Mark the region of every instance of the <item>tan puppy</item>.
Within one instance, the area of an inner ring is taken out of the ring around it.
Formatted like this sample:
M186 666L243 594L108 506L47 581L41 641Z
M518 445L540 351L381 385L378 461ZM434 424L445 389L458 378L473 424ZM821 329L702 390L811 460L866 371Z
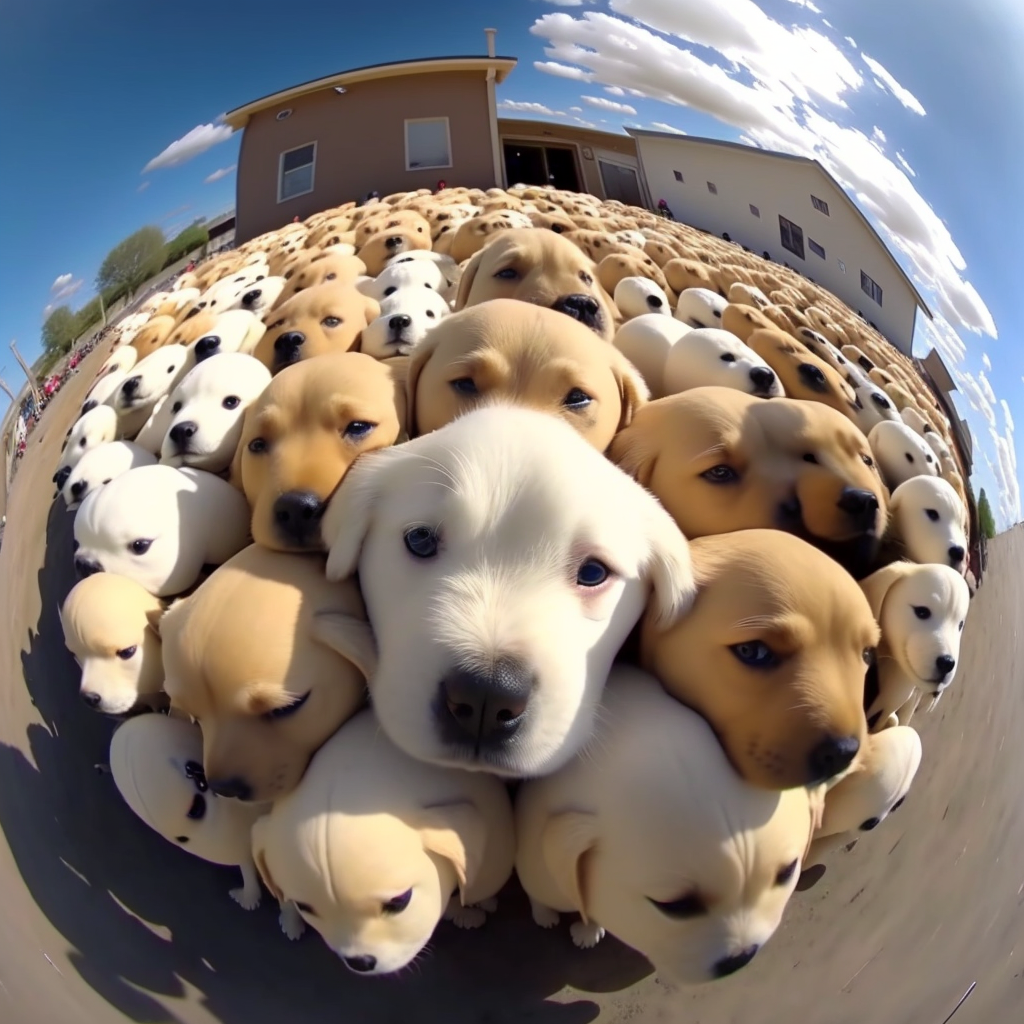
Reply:
M875 467L866 438L854 424L823 404L782 398L761 399L731 388L703 387L645 404L612 443L609 457L657 496L688 538L771 526L801 536L836 558L856 576L867 573L886 525L888 494Z
M811 817L807 792L801 788L776 793L746 785L733 771L707 723L664 693L654 680L632 667L614 667L605 691L597 736L589 749L553 775L524 783L516 799L517 874L531 901L534 922L546 928L557 924L559 912L579 911L582 919L571 926L576 946L593 946L607 931L648 958L667 982L700 983L727 976L747 965L776 930L799 876L800 863L810 839Z
M313 257L292 275L272 308L276 310L301 291L323 284L333 283L339 285L352 284L367 272L366 264L356 256L319 253Z
M136 582L110 573L102 572L83 579L72 588L59 612L66 646L82 669L79 694L88 706L105 714L120 715L145 707L155 708L161 705L164 676L158 627L165 603L151 595Z
M641 635L641 664L657 678L669 693L703 715L715 731L736 771L749 783L771 790L824 782L848 768L867 734L863 707L865 674L880 635L866 599L854 580L837 563L803 541L779 531L749 530L690 541L699 591L692 611L666 628L645 617Z
M458 310L497 298L511 298L551 308L581 322L606 340L611 340L615 328L613 304L596 278L597 268L577 247L555 232L532 228L506 231L471 259L462 276L454 308Z
M252 354L274 373L300 361L331 353L346 352L357 348L363 329L381 314L377 301L363 295L353 284L326 283L302 291L264 317L267 329Z
M662 268L668 284L677 294L689 288L702 288L721 293L716 277L709 266L697 260L678 257L665 264Z
M161 621L166 691L175 709L199 721L203 734L203 766L211 788L219 796L260 802L279 798L295 788L315 750L364 703L366 677L374 670L375 652L358 587L354 581L327 582L321 556L282 554L251 545L220 567L188 597L172 605Z
M231 481L243 491L252 509L252 536L259 545L278 550L315 550L320 546L319 523L326 502L357 455L394 444L405 431L404 380L396 359L385 364L363 354L348 352L305 360L280 372L245 413L240 441L232 466Z
M367 273L372 276L379 274L393 257L409 251L422 250L429 250L431 246L430 226L426 219L412 211L397 211L394 215L382 221L375 232L362 244L357 247L356 256L365 264ZM398 218L403 218L407 223L403 226L399 225L391 226Z
M597 278L602 287L608 295L613 295L619 282L628 277L645 277L657 284L663 291L668 291L668 286L663 273L657 263L647 255L638 252L634 254L613 254L604 257L597 266ZM677 299L673 298L673 307Z
M174 319L169 316L158 316L151 318L144 327L136 333L129 344L137 352L137 362L151 354L166 343L175 327Z
M582 323L574 322L552 310L509 299L495 299L450 315L431 331L411 359L407 387L410 433L414 436L436 430L470 409L496 398L559 415L574 426L597 450L604 452L619 429L628 424L648 395L645 383L623 355L611 345L601 344Z
M494 897L511 876L515 851L512 810L504 784L492 776L427 765L406 756L387 739L369 709L348 722L317 752L296 791L283 799L253 829L253 853L265 883L281 900L289 900L349 969L360 974L388 974L402 969L417 958L443 917L469 929L484 923L482 904L494 910Z
M778 326L769 316L767 311L772 307L760 308L750 305L730 301L722 312L721 327L738 337L746 343L755 331L761 329L773 329Z
M500 233L517 228L530 228L528 217L525 224L521 222L521 215L516 215L509 211L480 214L462 222L452 236L448 249L450 256L460 264L472 257L487 245Z

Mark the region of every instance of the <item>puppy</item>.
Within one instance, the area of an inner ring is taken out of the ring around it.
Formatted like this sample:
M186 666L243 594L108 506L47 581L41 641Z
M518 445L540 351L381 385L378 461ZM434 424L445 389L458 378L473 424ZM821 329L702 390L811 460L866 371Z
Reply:
M761 308L742 304L729 303L722 311L721 328L729 331L746 343L756 330L764 329L773 330L778 326L770 317L774 307L769 306Z
M917 433L919 436L924 437L926 434L934 432L934 429L922 413L914 406L907 406L900 409L900 416L903 422Z
M264 391L272 379L269 370L255 358L235 351L201 362L182 381L168 399L168 422L160 443L160 462L179 468L186 466L218 474L228 470L234 458L241 435L245 411Z
M713 328L699 328L687 332L671 348L666 356L663 377L665 394L669 395L703 386L718 386L731 387L762 398L784 397L783 388L776 374L764 360L737 337L724 330Z
M402 289L428 289L440 295L446 290L448 283L440 265L432 260L408 258L401 256L390 262L376 278L367 278L365 282L359 285L359 290L379 303L389 296Z
M768 298L761 289L753 285L737 281L732 284L728 291L727 299L729 304L749 306L762 309L771 304Z
M776 530L748 530L690 541L698 590L692 612L668 626L659 625L654 614L645 617L641 633L641 663L672 695L702 715L712 726L735 770L750 784L772 789L817 785L848 769L864 740L866 728L863 710L865 673L878 643L878 630L868 603L853 579L834 561L801 540Z
M356 249L356 256L366 265L366 273L372 276L379 275L389 260L402 253L418 250L429 250L431 246L430 226L426 219L412 211L396 211L393 215L380 223L380 228ZM396 219L403 216L414 219L406 226L389 227Z
M243 496L226 482L208 473L189 469L179 470L163 465L149 465L130 470L86 497L74 520L75 567L80 579L99 572L117 573L135 581L155 597L176 596L196 584L204 565L215 565L227 560L248 542L248 509Z
M427 765L406 756L383 735L372 712L366 709L343 726L316 754L296 791L281 800L253 828L253 852L265 884L281 900L293 901L305 920L353 973L382 975L397 972L417 958L443 917L465 928L483 924L482 903L493 909L495 896L511 875L515 851L512 809L504 784L492 776Z
M600 693L613 659L642 613L653 586L653 605L666 619L686 609L694 591L686 542L657 501L613 466L564 420L529 409L497 406L471 411L431 434L359 460L332 501L324 518L323 534L329 548L327 577L340 580L357 571L380 652L379 668L370 681L371 698L383 729L399 747L420 760L514 777L542 774L563 765L589 738Z
M165 344L175 327L174 318L169 316L158 316L150 319L145 326L135 334L130 343L131 347L136 350L138 362L140 362Z
M694 328L722 328L722 314L728 302L716 292L703 288L688 288L680 293L674 316L678 319Z
M449 255L430 250L412 250L390 259L381 275L377 276L378 281L394 268L401 268L411 263L419 263L423 262L433 264L442 274L442 283L434 288L450 303L454 301L462 271L460 267ZM390 283L385 287L391 287Z
M865 702L869 729L876 733L892 724L908 725L923 695L931 698L932 706L954 680L962 633L970 598L968 585L957 570L945 565L920 565L898 561L875 572L862 581L861 585L881 629L881 644L878 651L877 694L869 686Z
M514 211L505 210L476 215L461 222L456 230L451 233L451 240L447 247L447 251L457 264L461 264L470 259L504 232L515 230L533 229L529 218Z
M657 262L650 256L638 251L629 253L617 253L604 256L597 266L597 278L607 294L613 294L621 280L630 277L640 277L657 285L665 295L666 303L664 311L671 316L675 303L670 300L668 284Z
M664 290L652 280L646 277L624 277L614 287L613 300L623 319L628 320L641 315L650 314L672 315L669 299Z
M253 540L265 547L278 550L307 551L321 549L320 521L326 503L358 454L395 444L406 431L404 377L400 369L360 353L343 353L308 359L279 373L246 412L231 471L231 482L243 492L252 510L251 525Z
M613 669L603 697L597 733L589 749L555 774L523 783L516 800L517 874L530 899L534 921L545 929L557 924L559 912L579 911L582 919L571 927L573 941L580 947L594 946L607 931L648 958L666 982L699 984L730 975L747 965L775 932L797 881L810 836L811 818L807 792L800 788L774 793L748 785L735 774L705 720L664 693L656 682L635 668L620 665Z
M96 376L97 380L111 372L122 372L126 374L134 366L138 359L138 350L130 345L124 344L114 350L107 358Z
M80 415L85 415L101 405L109 405L113 410L113 405L108 401L115 396L121 385L127 379L128 371L114 370L99 378L88 393L80 411Z
M187 348L179 345L166 345L139 361L118 389L107 401L115 410L118 416L119 432L124 438L134 439L146 423L160 399L173 390L189 367L187 363Z
M642 315L626 321L616 332L612 343L640 373L648 388L652 398L662 398L667 394L664 376L664 371L668 356L672 349L684 335L694 329L674 318L651 313Z
M323 284L352 285L361 277L367 273L367 268L363 261L354 255L333 255L325 253L317 253L288 279L274 306L282 306L300 292Z
M929 444L912 429L902 422L894 421L882 421L872 428L868 440L883 478L891 489L896 489L904 482L916 476L938 476L938 460Z
M80 459L67 477L61 491L68 509L76 510L88 495L127 471L141 466L155 464L157 460L150 452L128 441L112 441L93 448Z
M451 312L449 305L439 293L423 285L416 287L402 287L381 301L381 315L367 326L362 333L360 351L377 359L388 359L393 357L410 355L434 327ZM431 267L427 262L417 261L420 266Z
M164 678L158 624L164 609L163 602L149 594L137 582L109 573L101 572L80 581L69 592L59 612L65 643L81 669L79 694L87 706L107 715L122 715L145 708L160 708Z
M234 308L218 315L210 331L188 346L190 351L190 368L214 355L239 352L249 354L253 352L266 330L265 326L254 312L243 309Z
M908 558L916 563L948 565L962 573L967 571L966 508L954 488L946 481L938 477L918 476L907 480L893 491L890 502L890 533L904 548Z
M114 441L117 436L117 414L110 406L98 405L81 415L71 427L65 440L60 461L52 479L61 490L73 469L86 453L104 444Z
M547 230L530 228L504 232L475 256L466 267L462 276L454 308L458 310L498 298L516 299L548 307L579 321L609 342L615 332L615 319L610 299L596 278L596 265L563 236Z
M870 383L854 387L858 407L854 414L855 420L866 437L871 431L878 423L885 421L901 422L899 413L894 404L882 389L873 384Z
M410 426L414 436L435 431L470 409L498 400L538 409L566 420L599 451L605 451L617 431L629 423L647 397L647 389L636 371L613 346L599 343L582 323L572 321L549 309L510 299L496 299L455 313L433 330L414 354L409 367L407 390Z
M756 528L776 528L798 535L831 555L856 576L868 573L886 525L888 494L876 469L865 437L847 418L819 403L780 398L767 401L730 388L702 387L646 404L616 437L609 451L611 459L656 495L688 538Z
M288 283L284 277L278 276L268 276L263 279L244 292L230 305L225 308L224 312L239 310L248 311L261 320L273 309Z

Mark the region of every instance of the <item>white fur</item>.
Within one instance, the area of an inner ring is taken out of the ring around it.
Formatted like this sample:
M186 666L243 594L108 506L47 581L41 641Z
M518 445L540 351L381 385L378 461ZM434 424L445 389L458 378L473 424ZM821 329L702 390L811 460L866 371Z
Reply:
M116 391L106 400L118 413L119 429L122 436L133 439L146 423L158 401L175 387L189 367L187 346L174 344L163 346L138 362ZM125 391L130 382L137 382L132 390Z
M700 288L689 288L680 293L674 317L694 328L721 328L722 314L728 302L723 297L708 289Z
M451 302L455 298L462 270L452 257L446 254L429 250L413 250L388 259L385 268L385 272L389 269L409 262L424 261L432 263L440 270L443 277L443 286L437 289L447 301Z
M370 323L361 334L360 351L378 359L410 354L435 326L451 312L449 304L440 294L429 287L421 284L404 286L381 301L381 315ZM405 324L401 317L409 317L409 322ZM432 266L419 260L419 265Z
M880 422L887 421L902 423L898 412L894 404L884 391L876 385L870 382L865 385L859 385L855 387L855 392L861 404L861 408L855 412L858 425L865 435L869 435L872 429Z
M88 393L82 407L83 415L100 405L106 404L114 408L109 399L114 396L127 376L129 371L115 369L99 378Z
M263 280L255 282L248 290L238 294L234 302L224 309L224 313L240 310L248 311L261 320L274 306L288 282L284 277L274 276L267 276Z
M967 515L964 505L953 487L945 480L937 477L919 476L906 481L893 491L889 506L891 531L903 542L909 559L919 563L949 565L964 574L969 564L966 554L968 545L965 526Z
M251 355L267 328L255 312L245 309L234 308L218 315L211 331L188 346L188 369L190 370L199 362L216 354L241 353ZM198 347L201 341L205 342L201 355ZM211 347L210 343L216 341L216 348Z
M106 374L119 371L126 373L134 367L138 358L138 351L130 345L123 345L114 350L107 358L97 375L97 381Z
M89 450L75 465L63 486L62 493L68 509L77 509L87 496L127 471L141 466L155 464L156 458L146 450L129 441L111 441Z
M70 472L88 451L112 441L117 437L117 416L113 409L105 405L98 405L81 416L74 424L69 432L61 458L53 479L61 484L62 471Z
M919 436L924 437L930 433L935 433L927 419L915 408L908 406L900 412L901 418L905 424L915 431Z
M641 374L651 393L652 399L665 397L664 367L671 349L692 327L674 318L648 313L629 320L618 329L612 343L633 365Z
M739 338L731 333L720 328L701 328L690 331L681 337L666 355L663 377L665 395L671 395L702 386L725 386L765 398L785 396L782 384L766 362Z
M919 475L938 476L938 460L928 443L903 422L886 420L875 425L868 435L868 441L884 480L892 490L908 480Z
M373 280L373 286L367 289L366 294L380 302L395 291L407 288L427 288L439 293L448 285L440 266L436 262L427 260L410 260L405 262L390 264Z
M629 320L642 315L653 314L672 317L672 311L669 299L664 290L655 282L643 276L633 276L620 279L614 290L613 300L624 320Z

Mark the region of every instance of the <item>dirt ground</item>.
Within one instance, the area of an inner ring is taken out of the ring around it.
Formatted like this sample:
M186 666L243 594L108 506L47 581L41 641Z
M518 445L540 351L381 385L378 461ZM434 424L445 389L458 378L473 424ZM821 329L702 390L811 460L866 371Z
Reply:
M935 714L919 719L926 754L915 788L902 809L852 849L832 855L814 888L795 894L780 932L745 971L699 990L671 991L654 978L642 959L608 939L591 952L573 948L565 925L549 934L532 925L522 892L512 885L483 932L461 932L442 924L428 955L398 979L361 979L346 971L314 934L293 945L279 932L272 900L248 915L228 898L234 872L209 866L174 848L133 818L109 781L91 768L105 757L111 726L78 701L76 666L64 648L56 608L72 585L72 516L51 499L53 474L64 432L104 354L101 348L51 406L34 433L10 495L8 531L0 555L0 841L0 1020L5 1024L211 1024L435 1024L586 1024L591 1021L714 1024L800 1020L809 1024L942 1024L973 985L953 1024L1008 1024L1021 1020L1024 997L1024 668L1024 530L1018 528L991 544L988 574L968 616L958 680Z

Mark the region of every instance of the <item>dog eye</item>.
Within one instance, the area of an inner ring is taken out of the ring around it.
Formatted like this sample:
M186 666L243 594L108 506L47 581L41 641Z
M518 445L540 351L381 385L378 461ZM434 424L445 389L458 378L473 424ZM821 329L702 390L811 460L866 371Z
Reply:
M268 449L268 445L265 439L261 438L255 438L247 446L249 452L255 454L264 454Z
M723 464L715 466L701 474L701 477L707 481L714 484L726 484L735 482L739 479L739 475L730 467Z
M386 902L382 906L382 912L386 915L395 915L400 913L406 909L411 901L412 893L412 888L404 893Z
M205 816L207 808L206 800L204 796L200 794L196 794L187 813L187 817L192 820L202 820Z
M866 665L870 666L874 664L876 657L876 650L873 648L865 648L862 653L862 658Z
M707 914L707 909L702 899L696 894L689 894L677 900L662 902L648 898L649 902L670 918L681 920L690 919Z
M87 447L87 438L82 438L80 441L79 446L83 448Z
M516 270L510 267L511 268L505 268L495 273L493 278L507 280L514 280L519 276Z
M939 521L940 516L936 509L924 509L925 513L928 518L933 522Z
M593 279L591 275L585 271L581 271L579 275L580 280L585 284L589 286L593 284Z
M912 454L908 452L905 452L905 457L909 464L914 462L914 458Z
M588 559L582 563L577 572L577 585L590 588L598 587L608 579L611 570L597 559Z
M176 414L181 411L182 407L183 407L183 403L179 401L173 404L172 409L172 413Z
M334 280L337 276L335 272L332 272L325 275L325 280Z
M962 631L964 627L964 621L961 621L958 626L958 631Z
M932 614L931 610L925 606L912 606L915 616L920 620L926 620L930 618Z
M782 868L778 873L775 880L775 886L781 886L788 884L791 880L799 865L799 861L795 860Z
M817 457L812 453L805 453L802 458L806 462L812 464L819 464Z
M863 463L869 467L874 467L874 463L872 457L862 454L861 456Z
M430 310L429 309L426 313L427 317L432 319L436 318L435 315L434 311Z
M261 716L264 720L271 721L278 720L289 717L298 711L308 700L312 691L308 691L307 693L288 704L281 707L275 708L265 713Z
M141 556L147 553L150 548L152 543L152 539L137 539L129 544L129 549L133 554Z
M881 819L878 817L873 817L863 822L859 827L859 830L864 831L870 831L877 827Z
M309 904L302 902L296 902L295 905L297 910L304 914L316 917L317 915L314 909Z
M271 325L269 329L272 330L276 329L284 325L284 319L280 319Z
M776 667L779 661L777 655L762 641L754 641L732 645L729 648L736 658L749 667L764 669Z
M478 390L474 382L470 376L449 381L450 387L458 393L464 395L478 395Z
M736 361L736 356L731 353L723 353L720 357L721 361L730 363Z
M188 843L189 839L187 836L179 836L175 838L175 842L183 845Z
M241 399L236 396L228 396L223 400L222 405L223 408L229 410L234 410L240 405Z
M327 316L321 321L321 325L328 328L333 328L339 326L342 322L341 318L334 316Z
M438 539L434 530L424 526L419 526L408 530L404 535L404 542L408 551L417 558L430 558L436 555L438 550Z
M353 421L343 430L343 436L354 439L360 439L365 437L375 428L375 424L363 421Z
M390 286L384 290L383 295L386 297L391 295L397 291L397 286Z
M890 811L890 813L894 812L900 808L903 804L906 798L905 794L903 797L902 797L894 803Z
M207 792L208 786L203 765L195 761L186 762L184 771L186 778L193 782L196 789L200 792Z
M137 650L137 644L129 647L116 651L116 656L122 660L129 660L134 656Z
M562 404L566 407L572 409L584 408L592 402L592 398L579 388L573 388L568 393L563 400Z

